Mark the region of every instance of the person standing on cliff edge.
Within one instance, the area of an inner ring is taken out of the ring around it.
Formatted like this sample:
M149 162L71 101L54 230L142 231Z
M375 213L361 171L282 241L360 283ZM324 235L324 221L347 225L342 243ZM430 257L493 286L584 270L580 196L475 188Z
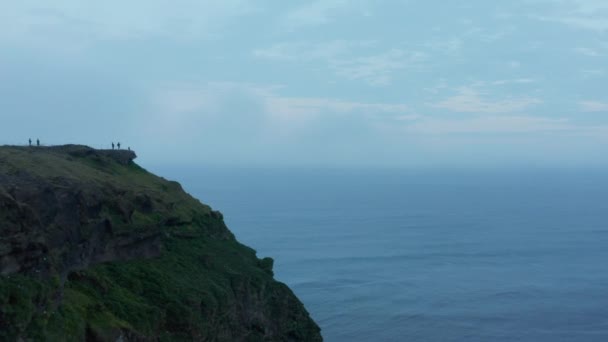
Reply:
M40 141L41 140L37 139L37 144L38 148L40 145Z
M112 143L112 150L116 149L115 148L115 146L113 142Z
M29 145L31 148L32 145L32 141L30 137L29 139Z
M120 150L121 145L119 141L117 144L117 149Z

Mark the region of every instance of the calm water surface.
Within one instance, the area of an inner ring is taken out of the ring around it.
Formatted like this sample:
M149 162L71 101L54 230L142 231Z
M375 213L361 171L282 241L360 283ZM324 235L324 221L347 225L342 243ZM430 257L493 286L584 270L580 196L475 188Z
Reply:
M302 170L171 168L156 167L154 171L181 182L187 191L224 213L228 225L240 241L256 249L260 257L275 257L275 276L293 289L322 328L326 341L608 341L608 172L575 170L453 171Z

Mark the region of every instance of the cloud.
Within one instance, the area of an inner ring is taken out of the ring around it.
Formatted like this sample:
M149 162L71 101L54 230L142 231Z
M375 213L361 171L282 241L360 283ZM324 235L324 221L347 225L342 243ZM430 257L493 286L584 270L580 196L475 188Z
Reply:
M512 69L517 69L521 67L521 62L517 61L509 61L507 64L508 67Z
M523 84L529 84L534 83L537 81L535 79L529 78L516 78L518 79L513 79L497 80L490 83L493 85L498 86L502 85Z
M333 60L343 58L355 50L374 46L375 43L371 41L357 41L335 40L336 41L314 43L300 42L278 43L268 47L255 49L252 55L258 58L276 61L303 62L309 62L323 60Z
M604 18L597 18L575 17L563 17L561 18L556 18L555 21L561 22L570 26L578 28L597 31L604 32L608 30L608 19Z
M403 115L400 115L393 117L394 120L404 122L410 122L419 120L423 118L423 116L419 114L407 114Z
M539 16L538 19L545 21L562 23L575 28L590 30L595 31L604 32L608 30L608 19L604 18L573 17L565 16L549 17L543 16Z
M424 47L433 50L439 51L443 53L450 54L454 54L460 51L463 47L464 41L462 37L452 37L454 38L449 38L441 40L437 39L424 43Z
M50 39L55 43L78 41L82 43L93 40L122 40L143 39L151 37L168 37L179 40L183 39L213 37L221 34L220 29L229 21L237 17L253 11L253 7L246 0L227 0L223 1L201 0L183 0L179 4L166 0L135 0L126 2L115 0L92 2L84 2L76 0L62 0L50 2L43 2L32 0L2 2L0 6L0 19L3 23L3 29L0 33L0 39L16 42L25 40L40 43Z
M363 81L373 86L385 86L390 84L394 73L401 70L419 70L423 68L428 57L425 53L417 51L410 52L398 48L394 48L378 53L377 43L372 41L333 41L322 43L279 43L266 48L255 49L252 54L258 58L277 61L304 63L322 63L336 75L347 80L358 80ZM373 47L374 53L368 52Z
M426 134L481 134L504 133L531 133L544 132L571 131L576 129L567 119L526 116L493 116L476 117L464 119L427 119L418 121L405 127L407 131Z
M575 12L578 13L588 15L606 14L608 10L608 3L602 0L556 0L563 4L567 4L575 7Z
M329 23L335 19L339 14L350 11L357 11L362 14L366 13L365 6L365 1L361 0L318 0L309 2L305 5L297 7L287 12L282 18L280 22L281 26L285 27L291 30L322 25Z
M552 5L554 13L546 15L537 15L531 17L542 21L560 23L569 26L573 28L594 31L602 33L608 30L608 2L601 0L536 0L535 2Z
M602 69L584 69L580 71L582 72L581 73L584 78L595 78L602 77L606 74L606 70Z
M356 113L370 115L377 115L387 113L403 113L408 111L408 106L397 104L367 103L341 100L337 99L298 97L284 97L273 94L264 94L263 99L268 113L275 116L288 118L314 115L327 114L337 115L340 114L351 114Z
M284 96L279 94L281 86L270 86L242 83L225 83L211 82L203 85L191 84L172 84L156 88L150 94L151 104L155 112L161 115L157 119L170 125L188 126L194 120L209 119L215 117L229 115L236 118L246 115L257 115L264 121L271 124L292 125L302 125L327 116L341 116L356 115L361 116L404 115L409 112L409 108L402 104L358 102L339 99L315 97L300 97ZM245 99L250 106L249 110L226 112L225 107Z
M124 136L133 128L127 122L141 100L134 81L115 78L110 73L87 70L67 63L59 64L48 61L48 55L40 56L40 60L32 64L26 57L16 62L5 55L6 49L0 56L0 117L5 124L0 128L0 139L16 137L19 144L25 135L36 135L46 143L64 143L71 142L90 143L105 142L120 136Z
M466 29L460 32L456 31L449 31L449 36L437 36L426 39L422 44L423 47L435 53L450 55L452 57L466 53L467 47L475 46L480 43L484 44L491 44L501 40L516 32L516 26L502 27L494 26L490 29L479 26L474 26L470 20L464 20ZM444 30L440 27L433 29L440 34Z
M336 60L332 61L331 65L337 75L352 80L362 80L373 86L385 86L391 84L392 76L396 71L407 69L411 70L420 69L427 58L427 54L420 52L407 52L400 49L392 49L383 53L374 55L350 59Z
M580 48L575 48L575 50L574 51L582 55L589 57L598 57L603 56L603 53L600 52L595 49L590 48L578 47Z
M458 89L458 94L430 105L436 108L446 109L453 112L472 113L485 113L490 114L519 112L534 105L542 103L540 99L528 97L511 97L500 100L489 100L482 97L483 94L471 87L462 87Z
M581 109L585 112L608 112L608 102L590 101L582 101L584 102L580 102Z
M157 153L172 153L169 147L183 146L199 157L204 154L206 160L220 160L276 163L284 160L299 163L303 160L318 162L320 158L330 163L346 157L345 150L355 158L362 149L368 149L367 141L376 141L384 138L377 135L374 126L378 122L389 122L393 120L405 120L410 111L408 107L399 103L385 103L354 101L336 98L293 96L283 95L287 90L280 86L223 82L181 83L166 84L150 88L148 93L149 105L141 110L138 118L134 122L143 136L155 138L152 143ZM183 155L183 150L170 158ZM302 155L294 155L295 150Z

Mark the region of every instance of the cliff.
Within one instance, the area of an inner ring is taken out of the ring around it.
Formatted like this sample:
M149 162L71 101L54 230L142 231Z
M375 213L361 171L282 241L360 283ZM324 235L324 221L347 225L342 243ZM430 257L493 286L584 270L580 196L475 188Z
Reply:
M320 331L303 306L287 286L273 279L272 258L257 259L255 251L239 243L225 225L222 214L201 203L183 191L180 185L149 173L133 162L136 156L132 151L95 150L84 146L68 145L48 148L30 147L0 147L0 340L129 341L321 341Z

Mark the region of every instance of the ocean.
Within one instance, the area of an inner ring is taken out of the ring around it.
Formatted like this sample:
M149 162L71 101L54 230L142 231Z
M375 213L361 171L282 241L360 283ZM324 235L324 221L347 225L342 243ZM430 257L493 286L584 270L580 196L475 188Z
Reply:
M291 287L320 326L326 341L608 341L608 170L559 170L537 169L485 170L421 170L187 168L156 167L151 170L181 183L186 191L223 213L227 224L241 242L257 250L259 258L269 256L275 258L275 278Z

